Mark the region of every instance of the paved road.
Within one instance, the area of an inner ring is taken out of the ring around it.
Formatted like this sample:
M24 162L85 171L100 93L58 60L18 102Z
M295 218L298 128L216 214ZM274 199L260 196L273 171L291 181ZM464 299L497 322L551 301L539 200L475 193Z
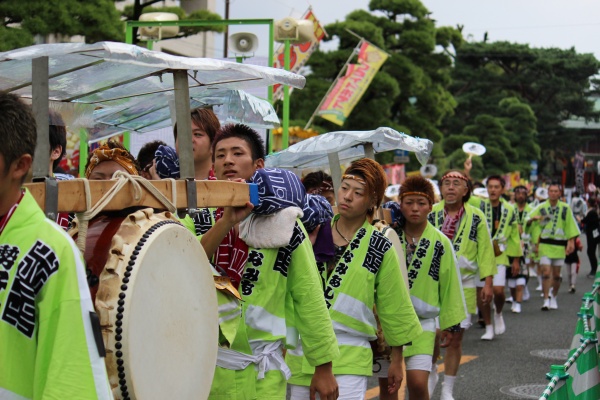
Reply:
M564 280L558 295L558 310L540 311L542 303L540 292L536 292L537 278L530 279L528 286L532 299L523 303L521 315L510 313L510 303L503 313L507 328L506 333L489 342L480 341L480 336L485 332L476 325L465 333L463 345L463 361L454 390L454 399L459 400L491 400L538 399L547 383L545 375L549 370L551 364L563 364L573 336L583 293L592 289L593 280L585 277L589 272L589 263L585 252L579 252L581 263L575 295L567 293L568 285ZM554 355L554 359L533 355L538 351L545 351ZM378 399L378 391L373 389L367 395L367 399ZM439 399L441 388L439 383L431 400ZM374 388L376 383L375 379L370 379L369 388ZM440 384L444 375L440 374ZM585 236L582 240L585 248ZM566 281L564 268L563 275Z

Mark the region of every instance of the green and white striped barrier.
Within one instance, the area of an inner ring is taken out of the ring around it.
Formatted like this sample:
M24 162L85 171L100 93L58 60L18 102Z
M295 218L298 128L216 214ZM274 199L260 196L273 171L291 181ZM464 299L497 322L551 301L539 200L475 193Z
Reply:
M600 336L600 273L598 273L592 291L584 294L573 339L571 345L568 360L562 365L552 365L550 371L546 376L550 382L538 400L600 400L600 368L598 360L599 356L597 343Z

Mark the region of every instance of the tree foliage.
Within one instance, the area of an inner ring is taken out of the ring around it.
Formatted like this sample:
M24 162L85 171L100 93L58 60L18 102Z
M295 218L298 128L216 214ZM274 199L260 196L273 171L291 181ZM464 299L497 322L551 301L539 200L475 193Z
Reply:
M451 115L456 104L448 88L451 82L452 60L447 53L450 47L460 46L462 38L458 31L450 27L436 28L434 21L428 18L429 12L420 0L371 0L369 7L370 11L356 10L347 15L345 20L330 24L325 27L330 36L328 40L335 38L339 40L338 50L325 53L318 51L314 53L308 63L311 73L304 90L295 92L291 98L291 106L294 111L294 118L308 120L346 62L359 41L357 34L388 53L389 57L347 120L343 128L316 117L313 123L325 131L346 130L371 130L381 126L388 126L411 135L438 141L443 137L439 127L443 119ZM378 157L381 162L391 162L392 154Z
M477 42L465 44L457 49L451 91L458 103L455 114L444 121L444 130L448 135L444 142L453 143L449 138L456 133L468 134L484 144L490 138L484 130L490 126L481 124L493 118L505 131L494 130L493 133L505 135L510 147L499 147L501 154L491 155L489 146L485 157L485 175L502 167L504 172L518 170L527 174L531 160L540 160L541 151L554 157L562 157L582 145L579 138L560 124L570 117L582 117L586 119L596 119L600 116L593 108L593 102L587 98L594 88L592 78L598 71L600 64L591 54L579 54L572 50L531 48L526 44ZM545 163L554 164L556 160L545 157L540 163L543 170ZM492 142L502 146L502 141L496 140ZM551 153L544 150L557 149ZM448 143L444 147L453 147Z
M0 3L0 39L0 50L8 50L33 44L33 35L42 35L55 34L65 36L83 35L88 43L105 40L122 41L124 37L123 25L112 0L52 0L40 1L4 0Z

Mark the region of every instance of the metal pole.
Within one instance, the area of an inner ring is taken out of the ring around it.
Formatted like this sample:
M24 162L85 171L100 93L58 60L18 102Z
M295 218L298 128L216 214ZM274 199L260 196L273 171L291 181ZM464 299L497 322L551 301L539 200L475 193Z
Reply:
M224 51L223 58L227 58L228 54L228 29L229 25L226 25L224 33ZM230 0L225 0L225 20L229 20L229 12Z
M328 153L328 157L330 169L331 174L334 187L334 193L337 200L337 195L341 182L341 177L342 177L340 164L339 155L336 151L332 153Z
M372 143L364 143L363 145L365 156L365 157L375 160L375 154L374 150L373 145Z
M173 70L174 82L174 86L176 119L179 145L178 145L180 164L180 179L195 178L195 172L192 145L191 116L190 118L190 102L187 70Z
M134 27L131 25L127 23L126 24L126 43L131 44L133 44L133 31Z
M305 131L311 126L314 119L317 113L324 102L328 96L335 86L337 82L345 71L346 71L347 67L350 62L359 51L363 41L362 39L357 45L340 71L333 82L329 89L323 97L321 101L311 116L309 120L304 128Z
M288 147L289 139L289 114L290 110L289 87L286 85L284 85L283 115L282 138L282 151ZM290 52L291 48L289 40L285 40L284 45L284 67L286 71L290 71Z
M80 150L79 155L79 177L85 177L85 169L88 157L88 134L86 129L82 128L79 132L80 142L79 146Z
M273 23L269 23L269 53L268 57L269 67L273 67L274 63L274 27ZM269 129L267 135L267 154L271 154L273 151L273 129ZM273 105L273 86L268 86L268 101Z
M32 110L36 121L37 129L37 143L34 156L33 165L33 179L49 177L50 154L49 133L49 85L48 81L49 73L48 67L49 65L49 60L47 56L32 59Z

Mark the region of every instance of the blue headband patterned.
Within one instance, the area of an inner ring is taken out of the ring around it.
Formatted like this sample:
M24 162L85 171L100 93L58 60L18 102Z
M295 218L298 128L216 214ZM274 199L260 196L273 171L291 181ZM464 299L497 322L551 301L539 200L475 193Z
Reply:
M390 222L399 222L402 220L403 216L400 206L397 202L393 201L390 201L383 204L381 208L390 209L391 211L392 217L392 221Z
M334 214L330 204L326 199L326 198L320 195L306 194L306 204L303 210L304 216L300 219L308 232L312 232L316 227L332 219Z
M156 167L156 171L161 179L169 178L178 179L180 176L180 166L178 156L174 148L168 146L160 145L155 153Z
M300 180L295 174L289 171L276 168L263 168L256 171L249 181L258 185L259 205L253 208L253 213L263 215L267 215L272 214L284 208L291 207L298 207L304 210L306 199L306 194L305 189Z

